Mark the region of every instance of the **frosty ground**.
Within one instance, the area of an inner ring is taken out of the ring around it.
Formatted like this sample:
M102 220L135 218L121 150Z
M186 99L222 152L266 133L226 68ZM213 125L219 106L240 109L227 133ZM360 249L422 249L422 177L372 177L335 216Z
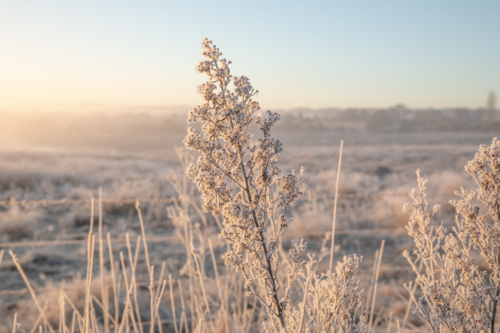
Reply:
M127 232L133 243L140 233L138 217L133 204L140 199L150 242L151 263L160 266L165 260L167 272L177 279L182 279L181 269L186 255L175 238L172 222L165 211L176 193L167 178L183 173L174 147L181 147L186 124L176 118L144 118L141 122L149 124L162 120L164 131L129 130L125 131L109 129L83 128L61 134L33 133L21 140L2 141L0 156L0 240L2 248L15 252L38 293L43 300L55 300L60 288L74 288L86 273L85 241L90 221L90 198L97 198L102 187L104 231L117 241L115 252L126 250L123 240ZM302 185L304 194L292 211L293 222L285 237L287 241L305 237L309 251L317 251L331 226L336 174L340 141L345 140L340 181L336 244L340 245L335 258L354 253L364 257L358 275L367 294L370 287L374 256L382 241L386 241L380 274L375 314L381 329L387 326L389 316L402 320L407 309L408 295L402 284L414 279L410 267L400 253L414 245L404 229L407 219L401 208L409 199L407 192L416 185L415 170L420 169L424 177L429 179L429 193L444 208L438 217L445 225L452 222L454 214L448 202L459 187L473 188L473 182L462 167L474 156L479 144L489 144L495 133L463 132L370 133L361 128L345 128L341 131L290 130L278 127L277 137L282 141L285 149L278 162L284 172L305 166L306 177ZM22 313L28 322L32 322L39 316L11 259L5 254L0 269L0 331L9 331L14 312ZM223 252L222 241L217 240L218 227L211 217L207 217L207 233L218 244L217 255ZM37 241L75 241L71 244L32 245ZM408 326L417 328L423 323L411 314ZM319 265L319 271L327 269L327 259ZM165 300L164 311L168 317L169 303Z

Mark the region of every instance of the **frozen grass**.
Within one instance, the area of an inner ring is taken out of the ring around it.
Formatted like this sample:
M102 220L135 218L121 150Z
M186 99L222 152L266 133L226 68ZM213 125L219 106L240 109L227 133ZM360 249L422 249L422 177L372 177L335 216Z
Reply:
M177 204L164 204L170 211L164 213L161 228L157 228L156 210L143 205L146 230L146 237L171 234L173 227L178 241L168 241L163 247L151 242L149 249L155 268L155 291L159 288L158 280L163 261L165 265L164 280L168 280L158 310L164 332L175 332L171 294L175 305L178 331L181 326L192 328L192 308L196 316L207 314L204 298L206 294L213 318L225 325L240 325L242 331L258 331L263 309L252 299L244 298L244 280L237 275L231 276L221 263L220 256L224 251L216 235L218 230L217 221L208 216L198 214L200 207L199 199L194 199L198 208L189 203L187 209L182 207L184 198L197 198L189 185L184 196L175 194L188 184L178 172L169 177L174 185L167 185L165 179L163 197L178 197ZM402 226L407 218L399 209L406 200L405 196L384 196L380 193L405 193L411 186L411 178L395 170L384 190L377 185L385 179L358 171L354 171L363 182L358 182L351 174L348 162L343 161L337 218L339 230ZM56 252L46 251L34 253L31 249L15 248L34 288L42 308L47 304L47 315L54 329L58 329L60 316L59 301L61 288L83 316L85 300L85 264L75 246L69 248L65 257L58 257ZM398 258L398 251L412 246L402 234L381 236L392 237L385 247L380 267L373 319L375 331L386 332L390 325L391 332L396 332L398 320L402 326L409 298L402 285L412 279L408 265ZM312 252L318 251L323 237L331 228L336 172L311 170L305 195L294 210L294 224L289 231L294 234L282 244L288 246L290 240L298 235L313 234L307 241ZM33 206L21 206L19 199L14 207L24 215L34 210L39 220L32 224L31 236L23 239L66 239L73 237L87 237L90 218L88 199L85 204L64 206L68 208ZM344 254L357 253L365 257L358 274L369 305L373 299L370 277L378 262L373 260L373 254L383 238L368 234L345 235L340 232L337 236L338 251L335 258L341 258ZM123 252L128 279L132 281L129 253L126 243L112 243L116 278L112 278L109 249L104 241L105 284L109 290L109 312L116 318L116 309L119 309L118 320L124 317L126 297L123 270L119 253ZM130 237L132 258L135 258L137 237L142 235L140 224L134 204L103 205L103 229L113 238L125 238L126 232ZM18 312L17 321L27 332L31 330L40 314L33 301L26 298L29 294L2 294L2 330L11 332L14 314ZM136 270L137 302L145 331L149 329L150 307L148 271L141 240ZM99 266L98 239L96 236L96 253L91 287L97 326L104 332L103 313L98 304L102 303ZM9 290L24 290L23 281L12 272L15 268L9 255L5 255L0 268L2 285ZM450 169L446 172L431 174L433 181L443 178L444 183L459 182L458 177L470 187L471 183L458 170ZM200 279L196 272L196 263L191 260L192 268L187 263L187 257L194 251L188 247L193 246L204 263L198 267L202 271L205 293L201 290ZM406 332L424 330L423 322L410 312L405 328ZM91 187L98 182L87 184L82 180L75 191L86 189L78 198L99 194ZM119 198L113 192L115 187L103 188L103 201ZM80 221L77 227L73 221L65 225L60 218L73 213ZM66 300L66 325L71 331L72 308ZM187 234L182 220L174 216L185 216L186 210L191 220ZM445 223L451 223L452 210L441 213ZM442 191L444 185L429 184L433 194ZM136 193L122 198L129 199L135 195L147 195L148 191L134 192L134 186L127 193ZM324 260L316 266L319 271L328 271L328 263ZM119 306L115 306L113 282L121 288L117 292ZM353 191L343 192L342 185L354 181ZM348 146L344 151L344 160L353 160ZM216 264L214 267L208 240L212 242ZM348 197L354 192L358 195L368 192L376 196ZM143 175L137 172L130 181L117 184L132 184L135 176L139 178ZM8 206L1 214L11 214L15 210ZM220 295L214 268L218 268L217 274L221 288ZM172 295L170 291L168 275L172 275ZM39 199L44 193L26 195ZM209 324L210 318L206 316L201 325ZM179 283L184 301L184 318ZM222 310L220 298L227 299ZM50 225L56 226L52 233L47 229ZM81 275L62 272L81 271ZM114 331L114 323L110 320L110 331ZM53 174L57 173L58 167L55 163ZM57 274L50 267L58 267ZM128 324L134 329L130 317ZM97 165L106 163L101 160ZM86 175L95 174L87 171ZM200 324L200 317L195 320Z
M32 237L37 223L41 222L42 216L41 211L36 208L30 208L24 209L19 206L15 199L10 199L8 210L4 212L0 212L0 233L2 241L17 241L30 238Z

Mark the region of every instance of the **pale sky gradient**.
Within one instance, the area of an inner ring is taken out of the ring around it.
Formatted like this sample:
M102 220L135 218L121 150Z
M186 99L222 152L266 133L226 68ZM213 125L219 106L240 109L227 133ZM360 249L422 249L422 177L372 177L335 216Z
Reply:
M193 70L200 57L200 42L205 35L219 46L226 57L233 62L232 74L248 76L259 93L258 98L263 108L280 109L299 107L385 107L400 103L419 108L468 107L474 108L484 106L489 91L500 92L500 1L421 0L415 1L265 1L26 1L0 1L0 111L47 110L75 110L103 105L110 107L192 105L200 103L195 87L205 79Z

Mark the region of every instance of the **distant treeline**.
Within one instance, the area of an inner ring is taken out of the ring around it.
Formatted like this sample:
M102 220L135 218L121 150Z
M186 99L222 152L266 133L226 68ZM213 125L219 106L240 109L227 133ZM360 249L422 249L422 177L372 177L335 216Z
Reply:
M474 110L468 109L424 110L411 110L403 106L399 105L392 108L375 110L363 109L351 109L343 110L335 109L315 110L301 109L283 113L283 119L278 130L291 131L317 131L340 130L365 130L376 133L393 132L444 131L500 131L500 111L488 109L478 109Z
M404 132L427 131L491 131L500 130L500 118L497 113L485 110L472 110L466 109L444 110L415 110L397 109L388 109L384 110L378 110L370 114L366 120L366 129L371 132Z

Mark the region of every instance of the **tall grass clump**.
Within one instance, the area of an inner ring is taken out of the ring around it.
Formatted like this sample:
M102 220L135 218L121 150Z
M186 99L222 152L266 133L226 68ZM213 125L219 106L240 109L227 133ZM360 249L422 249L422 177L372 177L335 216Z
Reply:
M421 288L421 295L417 296L410 285L406 286L416 306L415 313L427 322L433 332L498 332L496 317L500 292L500 141L495 137L490 146L482 145L474 158L465 166L465 170L473 177L478 186L476 190L467 191L462 188L455 193L462 199L451 202L457 213L455 223L450 230L441 225L432 226L433 215L441 209L438 205L433 206L425 191L427 181L422 179L418 171L418 189L409 193L415 202L405 205L405 210L409 211L411 215L407 228L409 235L414 239L416 247L412 257L408 252L403 253L417 275L415 282ZM417 262L422 262L422 269L417 269Z
M197 186L202 195L205 211L222 220L220 236L229 243L228 251L223 255L226 264L244 275L247 295L255 295L266 310L268 316L262 327L267 332L364 332L368 330L364 308L364 301L353 273L359 265L360 257L346 258L333 269L318 276L314 271L315 258L310 254L307 260L302 260L307 244L302 240L293 240L288 253L282 248L282 237L293 220L287 217L287 212L301 194L298 186L305 170L283 174L277 165L278 156L283 152L282 143L271 135L272 128L280 119L279 114L268 111L264 117L253 117L261 108L253 98L256 93L246 76L237 77L231 75L229 66L231 62L223 58L219 49L206 38L202 41L202 56L206 59L199 62L196 71L207 75L208 80L197 88L204 102L190 111L188 121L202 123L201 131L189 127L185 143L186 148L197 151L200 155L197 161L189 166L187 173ZM262 132L258 141L253 141L249 133L249 125L256 123ZM234 89L229 89L232 81Z

